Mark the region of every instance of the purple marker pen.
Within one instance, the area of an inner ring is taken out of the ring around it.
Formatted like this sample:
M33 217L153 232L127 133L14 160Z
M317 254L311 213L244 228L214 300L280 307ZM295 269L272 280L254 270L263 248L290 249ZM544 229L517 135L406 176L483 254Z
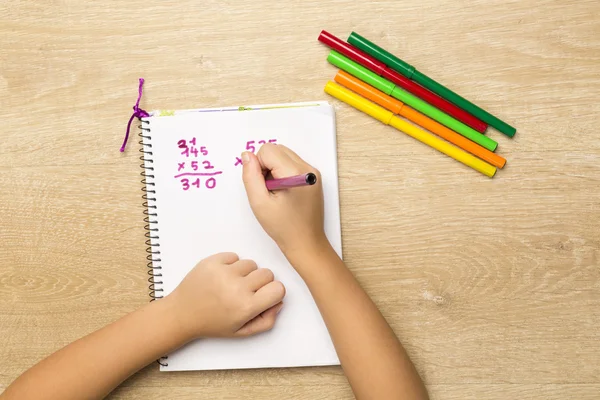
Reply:
M301 186L314 185L317 181L317 176L313 173L304 174L290 177L268 180L267 179L266 184L267 189L271 191L276 190L295 187Z

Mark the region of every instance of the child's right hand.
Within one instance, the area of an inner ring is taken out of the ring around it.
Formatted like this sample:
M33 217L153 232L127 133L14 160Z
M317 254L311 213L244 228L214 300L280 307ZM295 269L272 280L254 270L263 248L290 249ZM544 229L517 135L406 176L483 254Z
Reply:
M329 245L324 232L324 220L323 197L320 173L303 160L294 152L282 145L264 144L256 155L246 152L242 154L243 166L243 180L251 207L257 219L264 229L278 245L288 258ZM316 185L279 190L272 192L268 191L265 184L265 175L269 173L276 179L302 174L312 172L316 174L318 179Z

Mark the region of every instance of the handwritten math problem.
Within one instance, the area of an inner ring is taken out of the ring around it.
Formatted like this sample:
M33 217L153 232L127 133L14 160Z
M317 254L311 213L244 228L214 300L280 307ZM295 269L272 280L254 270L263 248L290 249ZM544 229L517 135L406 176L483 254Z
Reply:
M186 191L193 187L199 189L202 187L209 189L215 189L217 182L216 176L221 175L223 171L216 171L210 160L206 158L209 154L207 146L197 146L196 136L189 140L181 139L177 141L177 146L180 151L181 161L177 161L177 174L173 177L180 180L182 190Z
M178 140L176 145L180 153L180 158L177 162L177 168L174 177L180 182L182 190L186 191L194 189L214 189L217 185L217 179L219 175L223 174L223 171L216 169L209 157L210 156L208 147L198 145L197 138L194 137L190 140L182 139ZM277 144L277 139L262 139L260 140L250 140L246 142L244 151L248 151L255 154L262 144L270 143ZM240 156L236 156L234 166L242 165L242 161Z

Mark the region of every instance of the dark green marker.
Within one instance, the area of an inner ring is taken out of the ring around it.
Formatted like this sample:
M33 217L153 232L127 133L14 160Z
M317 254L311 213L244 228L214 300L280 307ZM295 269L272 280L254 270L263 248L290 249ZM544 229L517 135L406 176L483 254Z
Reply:
M474 104L432 79L420 72L414 67L356 33L352 32L348 39L349 43L372 56L394 70L413 80L428 89L461 108L509 137L513 137L516 132L516 129Z

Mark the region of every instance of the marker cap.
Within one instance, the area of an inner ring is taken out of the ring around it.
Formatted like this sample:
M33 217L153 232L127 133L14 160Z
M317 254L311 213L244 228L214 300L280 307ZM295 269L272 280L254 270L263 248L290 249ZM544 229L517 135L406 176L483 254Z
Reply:
M333 79L338 83L387 109L395 114L399 114L404 105L403 103L385 94L342 70L340 70Z
M386 65L399 72L408 78L411 78L415 72L415 67L401 60L392 54L361 36L355 32L352 32L347 41L352 45L381 61Z
M347 72L363 81L389 95L394 90L395 86L394 84L382 78L351 60L343 56L334 50L332 50L327 59L330 63Z
M324 30L319 34L318 40L333 49L344 55L354 61L364 66L378 75L381 75L386 68L387 68L385 64L352 46L326 31Z
M333 82L329 81L325 87L325 92L359 110L382 122L387 125L393 117L393 113L369 101L341 86Z

